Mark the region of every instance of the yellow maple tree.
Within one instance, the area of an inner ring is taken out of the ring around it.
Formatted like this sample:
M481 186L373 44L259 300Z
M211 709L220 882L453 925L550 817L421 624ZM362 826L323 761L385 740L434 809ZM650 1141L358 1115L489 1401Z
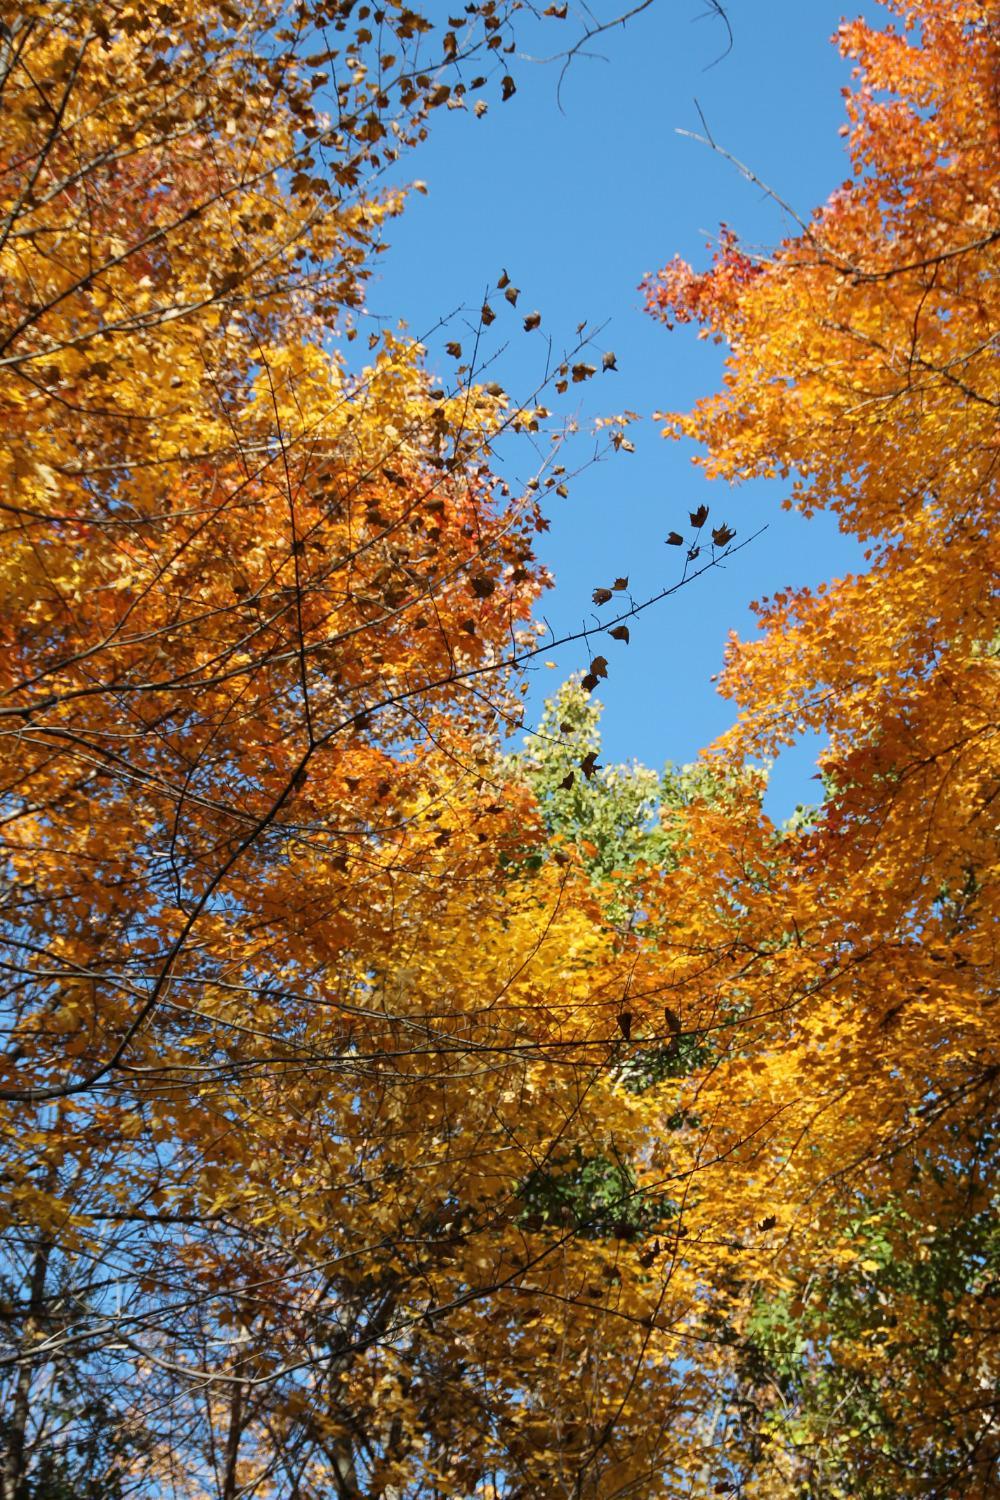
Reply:
M492 68L510 13L488 0L422 64L429 23L405 7L383 14L380 38L350 6L21 5L3 33L0 445L5 531L0 566L0 767L4 784L0 1227L3 1233L3 1500L56 1485L91 1500L116 1494L239 1495L541 1492L570 1483L583 1496L652 1481L702 1414L690 1380L678 1381L674 1324L695 1296L692 1274L670 1269L665 1224L686 1168L657 1154L658 1105L621 1084L627 994L646 958L615 924L567 838L550 847L532 792L499 755L497 724L518 716L510 663L538 644L527 617L546 576L534 559L535 490L513 496L490 472L490 443L505 426L538 426L537 407L512 408L497 386L441 390L403 334L382 334L359 372L343 358L381 223L401 205L371 180L446 98L448 69L479 49Z

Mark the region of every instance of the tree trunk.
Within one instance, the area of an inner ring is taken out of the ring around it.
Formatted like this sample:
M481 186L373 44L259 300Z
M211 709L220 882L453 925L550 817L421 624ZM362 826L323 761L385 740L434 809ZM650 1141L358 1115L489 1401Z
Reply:
M20 1359L7 1432L7 1444L0 1471L0 1500L21 1500L26 1466L26 1440L31 1399L31 1387L34 1370L30 1350L41 1321L45 1303L45 1280L52 1247L51 1242L40 1240L36 1251L31 1270L27 1311L20 1343Z
M222 1493L222 1500L237 1500L237 1467L241 1440L244 1429L244 1409L246 1393L246 1385L241 1379L233 1382L230 1404ZM244 1368L246 1361L245 1347L249 1345L251 1337L249 1327L244 1327L240 1329L239 1344L245 1348L239 1353L234 1361L234 1373L238 1374Z

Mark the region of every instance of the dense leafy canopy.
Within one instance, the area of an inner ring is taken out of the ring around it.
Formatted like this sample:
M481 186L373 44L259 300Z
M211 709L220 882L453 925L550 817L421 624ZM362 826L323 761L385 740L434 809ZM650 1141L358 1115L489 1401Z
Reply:
M697 438L713 476L787 475L805 512L828 508L869 548L866 573L762 602L757 640L731 643L721 687L740 707L734 727L691 768L601 766L597 699L605 657L563 687L522 751L504 741L521 714L516 668L539 644L530 611L547 580L532 551L542 486L513 495L490 468L498 433L539 427L546 409L469 378L443 391L402 332L374 338L364 370L346 359L380 227L403 203L375 189L379 171L467 92L462 64L505 99L513 7L486 0L440 27L402 6L170 4L21 5L0 35L2 548L0 552L3 1048L0 1064L0 1496L5 1500L166 1496L384 1500L423 1497L990 1496L1000 1484L996 1338L997 862L996 246L1000 237L996 6L967 0L891 2L897 29L846 24L839 40L859 69L848 107L852 177L770 257L749 256L727 231L707 273L674 262L646 285L650 310L671 324L695 321L729 347L724 388L667 429ZM762 764L807 728L823 731L822 802L779 829L761 812ZM635 607L623 578L593 594L619 644ZM571 355L551 372L557 389L595 369Z

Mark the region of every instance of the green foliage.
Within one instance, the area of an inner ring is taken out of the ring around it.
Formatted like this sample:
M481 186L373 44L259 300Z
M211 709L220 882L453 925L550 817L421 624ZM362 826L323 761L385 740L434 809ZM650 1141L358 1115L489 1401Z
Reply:
M766 1440L798 1455L810 1479L804 1495L849 1496L854 1500L895 1500L899 1473L923 1474L929 1494L959 1494L952 1486L966 1461L952 1428L952 1404L944 1399L940 1411L910 1407L908 1391L915 1381L948 1390L961 1344L977 1337L984 1308L995 1304L1000 1288L1000 1223L992 1203L979 1212L944 1223L923 1223L898 1200L870 1208L846 1224L856 1259L839 1272L803 1273L799 1292L757 1297L749 1318L740 1357L741 1418ZM991 1391L965 1390L964 1403L992 1406ZM924 1163L921 1169L942 1178L942 1170Z
M630 1092L640 1093L664 1081L686 1077L706 1063L711 1055L711 1049L696 1036L684 1035L673 1040L669 1045L652 1048L637 1048L619 1064L619 1075L624 1085ZM691 1124L693 1119L688 1112L680 1112L677 1116L668 1118L665 1123L672 1128L684 1123Z
M509 759L511 772L527 781L534 791L548 832L577 846L593 879L603 881L630 876L641 863L673 869L682 855L683 835L671 815L700 797L714 799L723 792L713 774L701 766L666 767L661 775L637 763L599 766L601 742L600 725L602 705L582 688L580 676L573 676L546 703L538 728L525 751Z
M625 1163L602 1154L587 1156L578 1146L572 1154L533 1171L517 1190L522 1207L518 1221L524 1228L538 1231L547 1228L574 1232L586 1238L637 1240L652 1232L675 1212L674 1205L639 1188L633 1170Z

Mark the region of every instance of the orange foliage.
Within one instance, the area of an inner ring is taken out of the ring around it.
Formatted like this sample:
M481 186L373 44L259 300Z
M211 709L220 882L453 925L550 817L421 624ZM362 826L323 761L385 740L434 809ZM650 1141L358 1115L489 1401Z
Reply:
M490 443L505 425L537 429L540 408L512 409L497 386L440 391L413 342L384 333L359 374L342 357L380 225L400 204L373 195L368 178L446 96L441 71L415 60L429 25L411 10L392 11L379 43L350 7L24 6L3 37L0 461L5 527L0 572L4 1041L0 1073L4 1500L51 1479L72 1494L398 1496L403 1490L487 1495L501 1481L532 1495L566 1482L582 1496L645 1483L703 1423L703 1377L677 1379L678 1322L696 1299L695 1271L656 1272L683 1167L656 1152L660 1104L621 1087L622 1045L662 1031L662 1019L623 1000L651 960L614 924L572 847L550 848L533 795L502 758L497 724L518 718L509 662L538 643L526 620L546 577L534 559L535 487L513 496L490 472ZM506 41L507 12L489 0L442 41L441 68Z
M599 788L646 807L643 778L601 776L596 753L528 773L502 756L496 723L518 717L510 663L535 642L527 618L546 577L533 558L534 490L511 496L489 470L490 445L502 427L538 425L494 387L441 393L401 334L373 340L368 368L352 374L330 335L350 340L378 225L400 206L368 181L451 95L441 70L416 65L430 23L395 9L380 42L348 5L240 7L24 6L2 39L2 201L0 755L4 792L2 1172L5 1500L50 1464L53 1380L87 1465L59 1482L201 1496L704 1496L735 1486L748 1496L994 1492L992 1250L985 1239L999 1061L996 1037L996 294L998 204L995 5L913 0L898 32L851 24L840 35L861 70L848 104L854 177L768 260L751 260L727 232L715 268L699 275L675 262L648 291L665 321L697 321L730 345L724 389L667 428L699 439L711 475L793 474L793 504L829 508L870 547L868 573L762 603L758 640L731 643L723 683L741 714L700 771L680 777L654 837L599 804ZM755 767L807 727L825 732L823 806L781 831L762 815ZM441 40L440 68L501 47L509 14L488 0ZM965 1235L969 1270L930 1297L922 1274ZM806 1334L791 1375L767 1341L779 1313ZM573 788L590 841L544 816ZM853 1413L848 1453L829 1411Z
M721 1057L697 1093L725 1168L714 1192L703 1174L701 1212L724 1233L736 1190L773 1224L763 1254L740 1252L741 1279L777 1295L858 1265L865 1213L898 1216L896 1256L918 1262L936 1236L971 1224L986 1208L1000 1062L994 1008L997 967L997 599L998 319L996 247L1000 239L997 6L953 0L890 5L901 26L843 25L839 45L857 63L857 86L847 99L853 174L795 236L752 264L727 234L713 270L699 276L676 264L646 285L650 311L670 322L694 318L729 344L723 389L666 427L703 443L706 472L725 479L792 475L792 500L807 515L826 508L867 545L868 571L817 588L787 591L757 606L761 636L730 644L721 690L739 703L739 719L712 752L726 764L770 757L808 728L824 732L822 807L781 834L749 807L741 819L710 814L694 828L701 866L663 884L662 910L688 912L683 925L702 972L683 962L679 978L704 1024L720 1026ZM875 1336L884 1366L849 1340L833 1356L842 1370L875 1369L887 1431L908 1431L911 1473L857 1439L854 1474L881 1474L893 1493L992 1494L997 1454L986 1392L997 1357L981 1273L955 1294L946 1319L951 1354L943 1370L903 1363L907 1375L891 1381L895 1318ZM822 1471L836 1445L830 1432L793 1437L771 1413L784 1444L780 1483L759 1473L747 1493L784 1494ZM728 920L705 921L726 891Z

